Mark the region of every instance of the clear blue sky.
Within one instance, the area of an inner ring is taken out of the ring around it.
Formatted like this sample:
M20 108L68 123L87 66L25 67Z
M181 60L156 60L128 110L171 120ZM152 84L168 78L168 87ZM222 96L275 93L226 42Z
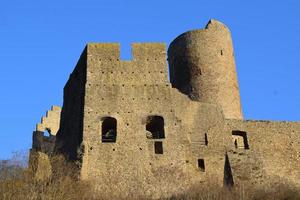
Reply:
M49 1L33 0L0 0L0 89L1 93L0 104L0 158L8 158L12 151L27 150L31 145L31 136L36 124L51 105L62 105L63 87L70 73L73 69L86 43L91 42L120 42L122 46L122 58L130 58L130 42L164 42L168 44L178 35L190 29L203 28L210 18L215 18L227 24L232 32L244 115L246 119L260 119L300 121L300 18L300 0L286 0L282 1L266 0L237 1L211 0L105 0L53 0Z

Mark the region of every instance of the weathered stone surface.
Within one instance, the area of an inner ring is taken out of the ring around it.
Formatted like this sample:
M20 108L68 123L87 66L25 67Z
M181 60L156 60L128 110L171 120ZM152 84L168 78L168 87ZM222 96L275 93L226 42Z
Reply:
M168 197L185 191L195 184L213 181L221 185L232 185L247 184L255 186L265 185L284 180L296 187L300 187L300 154L300 122L243 121L231 37L228 28L220 22L211 20L205 29L186 32L173 41L168 50L171 80L169 84L165 43L133 43L132 48L132 61L121 61L119 43L96 43L88 44L81 56L64 89L64 101L61 113L60 127L56 137L55 149L71 160L79 161L81 165L80 171L81 179L93 181L95 189L103 191L109 198L120 197L147 197L151 198Z
M58 131L60 125L60 121L61 109L59 106L53 106L52 105L51 110L47 111L46 116L42 117L41 123L36 124L36 129L33 133L33 137L32 148L36 150L41 151L47 154L52 153L54 149L55 143L55 137ZM48 135L44 135L46 131Z
M29 165L30 169L34 172L35 178L39 180L44 180L50 177L52 173L52 168L51 163L49 157L49 155L40 151L39 151L32 149L30 150Z
M215 20L210 20L205 29L189 31L177 37L171 44L168 51L168 58L170 65L170 76L172 85L177 88L183 93L188 95L193 100L210 103L218 105L222 108L225 118L242 119L239 90L236 72L234 54L230 31L225 25Z
M35 172L37 179L44 179L50 176L52 170L50 161L49 156L53 153L55 145L56 137L55 137L58 131L60 125L60 121L61 109L59 106L52 106L51 109L47 111L46 116L42 117L41 123L36 124L36 129L33 133L32 140L32 148L30 151L30 162L29 167ZM48 136L44 133L47 132Z
M42 117L41 123L38 123L36 126L36 131L40 132L44 132L46 129L50 134L55 136L58 131L60 123L60 119L61 109L59 106L53 106L52 105L51 110L47 111L46 116Z

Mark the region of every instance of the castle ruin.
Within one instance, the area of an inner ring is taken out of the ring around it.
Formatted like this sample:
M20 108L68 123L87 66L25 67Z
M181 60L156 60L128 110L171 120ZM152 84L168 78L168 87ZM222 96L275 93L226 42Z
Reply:
M48 155L54 152L64 154L69 161L80 161L80 179L91 181L96 189L104 191L112 197L144 196L154 198L165 197L184 192L194 185L207 183L212 180L221 185L229 186L245 184L257 187L278 182L285 182L300 189L300 122L243 120L231 34L225 25L215 20L210 20L205 29L189 31L177 37L170 45L167 51L165 43L132 43L132 60L126 61L120 59L120 47L118 43L91 43L87 45L64 88L64 98L62 110L55 105L42 120L33 135L33 144L30 155L40 155L33 161L39 163L39 159L47 159ZM42 136L45 131L50 132L50 137Z

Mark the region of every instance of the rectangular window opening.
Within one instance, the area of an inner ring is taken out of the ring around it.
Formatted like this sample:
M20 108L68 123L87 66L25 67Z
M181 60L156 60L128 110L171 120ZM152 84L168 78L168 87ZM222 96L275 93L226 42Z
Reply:
M198 167L200 171L205 172L205 166L204 159L198 159Z
M155 155L156 154L163 154L163 143L159 141L158 141L154 142Z
M247 137L247 132L243 131L235 130L232 131L232 136L235 148L238 149L249 149L249 145Z

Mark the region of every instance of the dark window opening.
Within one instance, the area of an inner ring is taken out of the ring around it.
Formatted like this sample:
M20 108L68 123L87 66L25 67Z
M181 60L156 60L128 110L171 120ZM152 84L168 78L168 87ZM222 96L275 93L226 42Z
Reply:
M206 132L205 134L205 144L207 147L208 143L208 138Z
M205 166L204 159L198 159L198 167L200 171L204 172L205 170Z
M234 142L235 149L236 148L249 149L249 146L247 137L247 133L243 131L234 130L233 132L232 130L232 135Z
M105 117L102 123L102 141L103 143L116 142L117 132L117 120L115 118L109 117Z
M223 55L223 50L221 50L221 55Z
M154 142L154 144L155 154L163 154L163 143L158 141L156 142Z
M148 116L147 120L146 129L149 133L148 135L147 133L147 138L152 139L161 139L165 138L164 125L164 118L160 116Z

